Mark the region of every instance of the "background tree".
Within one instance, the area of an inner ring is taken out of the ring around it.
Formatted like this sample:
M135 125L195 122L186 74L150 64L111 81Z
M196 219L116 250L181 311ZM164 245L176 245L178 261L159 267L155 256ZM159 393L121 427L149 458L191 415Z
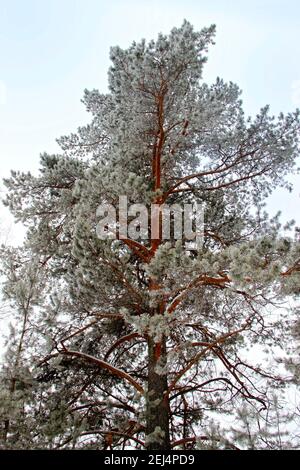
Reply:
M2 434L1 439L6 447L26 447L30 427L34 425L31 413L26 410L33 409L32 403L32 396L33 378L30 370L32 357L34 353L33 330L31 320L34 312L34 308L37 304L43 277L39 271L37 265L32 259L28 258L28 254L18 249L2 247L1 252L2 265L1 274L5 275L5 280L3 284L3 299L6 303L6 310L12 312L13 320L10 325L4 364L1 371L0 404L0 414L2 425Z
M234 448L245 441L241 431L226 432L222 417L248 406L268 422L273 404L273 392L289 380L289 374L272 359L272 348L285 350L294 315L282 308L284 298L299 293L300 248L296 238L283 236L277 216L270 220L263 209L264 199L278 186L290 187L284 178L293 171L298 154L299 111L274 119L266 106L252 119L244 117L239 87L218 78L211 86L201 81L208 46L213 42L215 26L196 32L186 20L180 28L174 28L168 36L159 35L157 41L133 43L126 51L116 47L111 49L112 66L109 71L109 93L104 95L95 90L85 91L84 102L93 119L89 125L60 140L62 155L42 155L39 176L15 172L6 182L9 193L6 201L15 217L28 226L25 247L43 280L45 294L41 295L34 330L39 346L31 356L30 368L41 405L33 413L39 437L33 431L26 437L31 447L122 448L129 446L152 449L189 448L200 445ZM162 240L159 215L153 221L160 230L157 238L145 240L128 238L100 240L96 233L96 210L100 203L118 204L119 195L127 195L129 203L182 204L197 201L205 205L205 224L202 249L186 250L185 240ZM261 363L263 354L267 357L266 368ZM261 446L264 440L251 440Z

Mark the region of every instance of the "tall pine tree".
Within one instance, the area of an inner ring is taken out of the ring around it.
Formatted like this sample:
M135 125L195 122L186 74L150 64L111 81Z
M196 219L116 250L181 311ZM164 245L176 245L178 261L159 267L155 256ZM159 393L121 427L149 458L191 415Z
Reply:
M266 434L245 444L245 429L229 434L222 430L222 417L236 412L242 423L254 413L267 421L273 407L277 414L280 392L289 374L263 348L285 352L295 314L279 307L286 298L299 293L300 249L298 239L282 235L277 216L270 219L264 211L264 201L276 187L288 185L286 178L294 169L299 152L299 111L273 118L266 105L254 119L244 117L239 87L218 78L212 86L202 82L202 72L208 46L214 42L215 26L196 32L186 20L180 28L174 28L168 36L160 34L156 41L134 43L127 49L112 47L108 94L85 90L84 102L92 117L91 123L59 141L62 151L59 155L42 154L39 176L16 172L5 182L8 189L6 203L16 218L28 226L24 247L28 280L37 272L38 305L30 309L30 320L22 306L30 291L28 285L14 290L11 263L4 265L6 297L19 301L24 321L30 321L30 330L36 341L23 346L23 329L14 358L2 374L14 370L5 398L3 420L4 447L24 447L118 449L132 447L154 450L203 446L236 448L239 444L254 446L253 442L274 442ZM126 195L130 204L183 205L197 201L205 207L202 247L198 249L186 249L185 240L163 239L159 214L151 220L158 228L158 235L145 240L131 237L101 240L97 235L97 207L102 203L117 205L121 195ZM31 422L20 438L14 430L21 418L15 411L9 413L18 382L31 392L22 396L22 423ZM2 249L3 258L12 260L17 256L14 251ZM267 357L266 368L261 364L263 356ZM21 351L25 354L21 373Z

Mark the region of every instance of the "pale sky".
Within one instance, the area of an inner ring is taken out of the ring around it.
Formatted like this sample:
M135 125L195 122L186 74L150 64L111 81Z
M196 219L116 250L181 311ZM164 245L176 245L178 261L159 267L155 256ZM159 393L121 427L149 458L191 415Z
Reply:
M55 139L74 130L89 120L81 100L84 88L96 88L103 92L107 91L107 72L109 65L109 47L115 45L127 48L133 40L156 38L159 32L168 33L172 27L181 25L184 18L188 19L197 30L214 22L217 26L216 45L211 47L203 78L211 83L217 76L235 82L242 88L245 112L254 115L264 104L270 104L272 113L291 111L300 106L300 2L296 0L173 0L5 0L0 0L0 177L8 176L11 169L37 172L40 152L46 151L50 153L59 151ZM300 225L298 213L300 177L293 177L295 189L292 194L277 190L270 203L270 211L282 210L284 219L296 218ZM0 221L6 217L1 207Z

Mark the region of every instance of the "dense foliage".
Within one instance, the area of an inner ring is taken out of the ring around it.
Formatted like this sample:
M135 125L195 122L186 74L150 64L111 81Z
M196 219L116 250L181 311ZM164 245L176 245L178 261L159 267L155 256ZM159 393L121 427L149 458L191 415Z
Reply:
M11 304L12 326L1 373L0 410L2 448L68 448L101 449L134 447L138 449L199 448L271 448L297 447L295 424L298 409L287 403L284 388L296 380L298 359L288 354L298 330L296 302L300 283L300 247L291 225L282 230L277 216L270 219L264 210L264 200L276 187L288 185L286 178L294 170L299 151L299 111L273 118L266 105L254 119L244 117L239 87L218 78L211 86L202 82L202 73L208 46L213 42L215 26L196 32L186 20L180 28L174 28L168 36L159 35L157 41L133 43L128 49L112 48L108 94L85 90L84 102L92 117L90 124L59 140L62 152L58 155L41 154L39 174L14 172L5 182L8 190L6 202L15 217L27 226L26 240L21 248L2 247L3 295ZM198 201L206 208L202 248L186 249L185 240L139 239L99 239L96 233L98 205L105 202L117 206L119 195L126 195L130 203L185 204Z

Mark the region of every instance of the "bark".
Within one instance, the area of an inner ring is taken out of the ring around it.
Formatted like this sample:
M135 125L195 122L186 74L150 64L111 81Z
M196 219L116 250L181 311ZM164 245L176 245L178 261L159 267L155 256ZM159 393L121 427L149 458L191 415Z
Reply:
M162 375L157 373L155 369L158 362L161 364L166 360L166 342L165 338L159 343L154 343L153 339L149 337L148 342L148 391L147 398L146 421L146 435L148 436L155 431L158 426L164 434L161 438L157 437L153 442L151 441L147 446L147 450L167 450L171 449L169 428L169 413L168 388L167 374Z

